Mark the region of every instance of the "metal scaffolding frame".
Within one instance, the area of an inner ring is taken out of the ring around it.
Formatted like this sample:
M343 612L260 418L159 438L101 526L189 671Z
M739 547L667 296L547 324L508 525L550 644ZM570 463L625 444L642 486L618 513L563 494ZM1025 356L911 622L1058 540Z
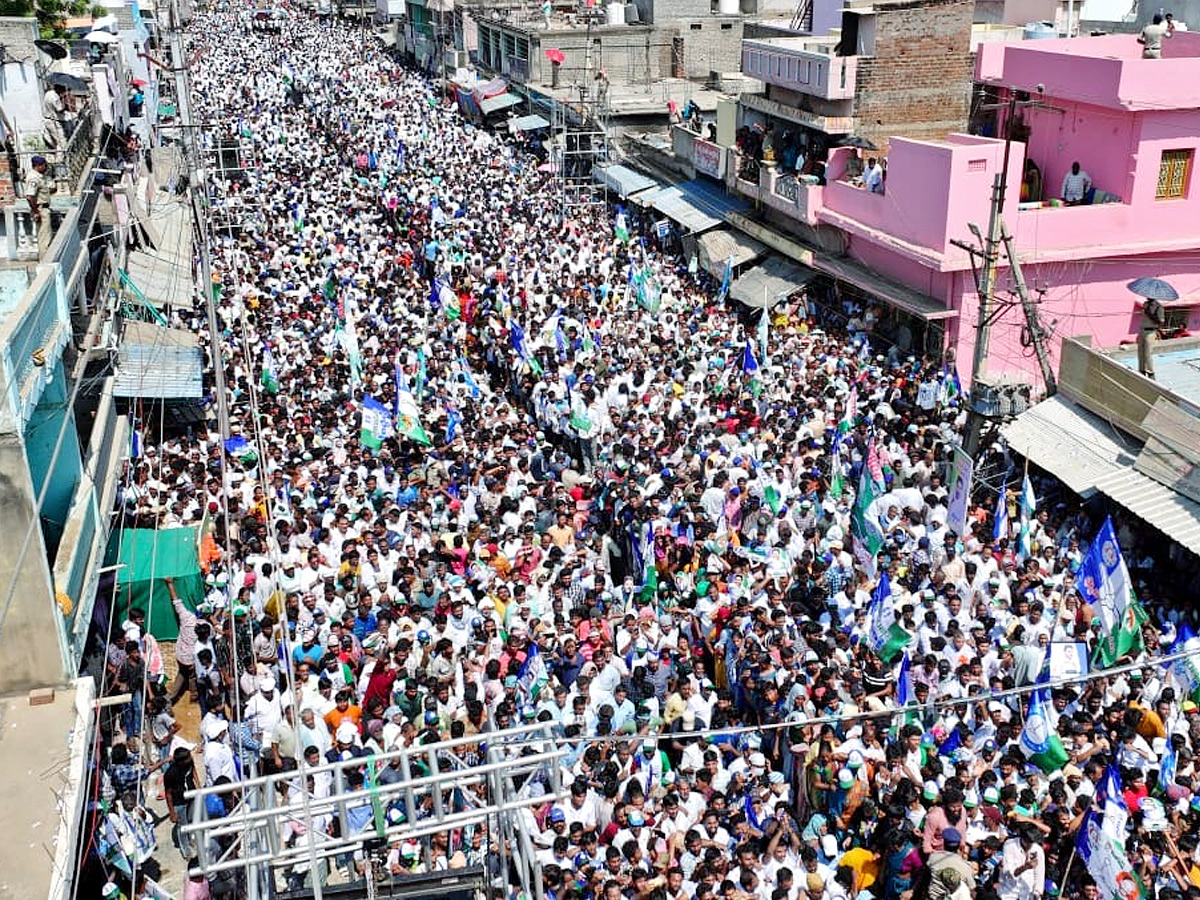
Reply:
M305 862L312 868L314 897L321 899L320 861L363 849L366 842L385 847L397 841L420 841L428 868L431 861L428 837L440 832L483 824L488 828L488 854L498 857L502 874L514 869L522 888L535 900L545 900L540 870L528 834L516 819L521 810L565 797L559 762L568 752L559 747L551 722L536 724L406 748L368 757L354 757L313 767L301 763L299 769L196 790L186 795L192 807L191 822L180 831L196 843L198 866L191 871L207 875L234 870L244 870L250 900L272 896L276 885L275 870ZM357 832L352 831L351 810L372 809L371 824ZM379 785L373 775L389 766L398 767L401 778L394 784ZM462 748L479 744L485 761L473 766L460 756ZM302 826L306 837L289 845L280 837L288 824ZM350 790L347 772L364 768L369 775L361 788ZM229 813L215 818L209 815L206 799L219 797ZM309 781L328 784L328 790L308 790ZM403 813L396 822L384 812L391 807ZM278 805L282 794L290 794L287 805ZM327 832L320 823L338 824Z
M555 155L554 162L557 176L561 210L564 218L569 218L573 210L580 207L607 204L607 189L593 179L592 169L609 161L608 117L610 109L607 77L593 54L592 28L605 17L602 6L580 11L587 21L586 53L582 74L583 81L571 83L570 90L578 95L578 101L553 100L551 107L551 130L554 137Z

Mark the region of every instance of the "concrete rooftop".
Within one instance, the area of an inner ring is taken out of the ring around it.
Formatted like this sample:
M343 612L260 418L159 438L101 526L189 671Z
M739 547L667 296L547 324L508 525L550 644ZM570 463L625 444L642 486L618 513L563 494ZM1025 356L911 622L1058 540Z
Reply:
M1183 399L1200 405L1200 340L1189 340L1180 345L1175 341L1161 343L1153 355L1156 383ZM1106 353L1110 357L1133 371L1137 371L1137 351L1120 350Z
M65 879L75 878L75 834L82 803L80 788L91 731L79 717L78 708L91 705L91 679L82 679L77 689L70 687L57 689L53 703L32 707L26 695L0 699L0 775L6 812L0 819L0 898L43 898L60 895Z

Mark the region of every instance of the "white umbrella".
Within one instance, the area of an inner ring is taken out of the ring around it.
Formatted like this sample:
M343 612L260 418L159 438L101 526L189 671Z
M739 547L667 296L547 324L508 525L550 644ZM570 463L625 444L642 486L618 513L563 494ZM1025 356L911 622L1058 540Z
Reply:
M85 35L85 40L93 43L102 44L110 44L119 42L120 38L116 35L110 32L101 30L94 30Z

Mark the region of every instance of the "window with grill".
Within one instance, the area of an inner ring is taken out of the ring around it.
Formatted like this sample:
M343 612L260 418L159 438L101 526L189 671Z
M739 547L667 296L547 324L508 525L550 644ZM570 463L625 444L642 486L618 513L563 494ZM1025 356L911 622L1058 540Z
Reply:
M1161 157L1159 174L1156 192L1156 199L1181 199L1186 198L1194 150L1190 149L1164 150Z

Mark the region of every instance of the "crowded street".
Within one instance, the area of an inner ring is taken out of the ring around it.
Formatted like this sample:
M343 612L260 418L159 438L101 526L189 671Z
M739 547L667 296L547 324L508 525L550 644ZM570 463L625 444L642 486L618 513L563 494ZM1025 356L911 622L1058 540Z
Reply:
M817 288L765 310L744 308L656 228L653 214L615 200L563 207L552 167L506 131L471 124L440 85L355 28L294 10L275 33L251 29L249 8L197 13L191 98L208 140L238 145L239 167L207 172L213 227L211 274L221 346L209 347L204 309L172 311L173 325L201 334L210 366L223 367L230 432L220 434L210 372L205 425L180 433L147 416L119 498L122 524L139 529L199 526L206 597L194 610L171 593L179 639L161 647L127 608L112 609L102 696L129 695L106 719L102 752L106 799L131 794L146 854L98 842L102 897L250 897L243 869L204 873L187 791L289 772L286 846L344 825L306 814L298 797L334 790L304 774L326 763L371 759L401 748L477 736L455 758L481 759L489 734L539 722L553 729L562 792L516 812L535 855L543 900L1087 900L1200 898L1195 560L1180 563L1138 519L1085 502L992 437L981 454L1005 488L961 492L950 463L969 423L952 358L915 355L874 334L864 309ZM528 851L485 822L386 841L388 879L481 867L490 900L525 900L512 857ZM272 869L273 890L309 890L374 878L362 850ZM356 820L365 838L405 821L414 811L399 802Z

